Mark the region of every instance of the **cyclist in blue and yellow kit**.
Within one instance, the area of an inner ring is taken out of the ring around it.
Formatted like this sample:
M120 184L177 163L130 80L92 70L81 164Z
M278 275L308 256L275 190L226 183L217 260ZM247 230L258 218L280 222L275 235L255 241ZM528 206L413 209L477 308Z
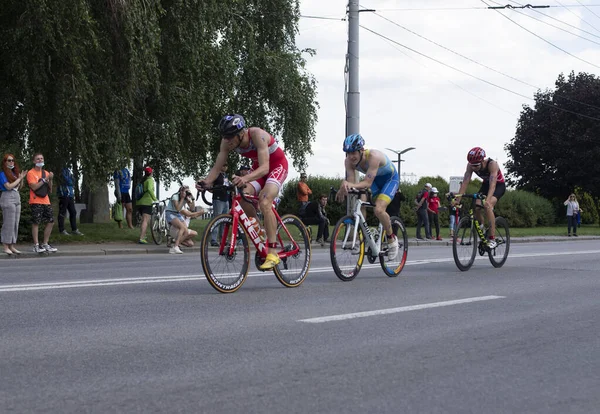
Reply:
M370 188L375 207L374 212L382 225L388 237L388 259L393 259L397 256L399 248L398 241L393 232L390 217L386 209L395 195L399 185L399 176L395 167L386 155L377 149L364 149L365 142L361 134L353 134L344 139L343 150L346 154L345 164L346 174L346 179L342 181L336 198L339 202L347 195L350 188L363 189ZM357 184L356 180L356 171L365 174L364 179Z

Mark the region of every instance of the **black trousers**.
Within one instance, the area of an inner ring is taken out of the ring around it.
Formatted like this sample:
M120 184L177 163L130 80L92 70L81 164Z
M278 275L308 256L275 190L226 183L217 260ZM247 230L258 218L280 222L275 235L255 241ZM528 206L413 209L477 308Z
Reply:
M302 220L305 225L318 225L317 240L321 239L328 240L330 235L329 232L329 228L327 225L327 219L322 219L318 217L309 217Z
M67 211L69 212L69 218L72 231L77 230L76 217L76 210L75 206L74 199L70 197L59 197L59 211L58 220L59 232L65 231L64 224Z

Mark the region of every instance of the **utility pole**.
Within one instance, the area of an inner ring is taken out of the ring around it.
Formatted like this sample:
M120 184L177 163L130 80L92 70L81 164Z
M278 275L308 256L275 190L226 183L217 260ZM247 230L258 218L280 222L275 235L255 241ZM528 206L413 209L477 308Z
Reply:
M401 162L405 161L401 158L401 155L409 151L416 149L415 147L409 147L400 151L399 151L388 148L385 148L388 150L397 154L399 160L395 161L395 160L391 162L396 162L399 164L398 165L399 183L402 180L401 175Z
M348 7L348 20L349 24L348 37L347 65L348 79L347 89L346 124L346 136L360 132L360 104L359 81L359 4L358 0L349 0Z

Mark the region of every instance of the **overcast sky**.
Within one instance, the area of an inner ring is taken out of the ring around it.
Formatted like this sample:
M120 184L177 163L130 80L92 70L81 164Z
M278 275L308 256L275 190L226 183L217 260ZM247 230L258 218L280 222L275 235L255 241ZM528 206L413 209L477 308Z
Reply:
M404 180L414 182L423 176L441 176L448 180L450 176L463 174L466 164L466 153L472 146L480 146L503 165L508 158L503 146L513 138L518 117L523 105L532 105L535 86L543 89L552 88L559 73L579 72L598 73L600 65L600 7L580 5L600 4L600 0L568 0L528 1L535 5L549 5L554 7L536 10L488 10L481 0L361 0L361 6L372 9L392 23L373 13L360 13L360 24L398 43L469 74L461 73L382 38L364 29L360 29L360 131L369 147L383 150L392 160L398 157L384 148L403 149L411 146L417 148L403 155L402 172ZM309 175L342 176L344 155L341 149L345 135L344 72L348 24L345 19L347 0L301 0L301 15L336 18L332 20L300 18L297 47L316 49L316 56L307 58L307 67L317 81L319 109L316 137L306 170ZM470 61L412 34L399 25L470 59ZM540 20L596 42L591 42L534 19ZM172 187L168 190L161 189L161 199L177 190ZM477 62L517 79L511 79L471 61ZM297 177L300 173L291 167L289 178ZM184 182L193 187L193 178L187 178ZM500 6L511 2L507 0L498 0ZM557 49L547 41L563 49L574 56ZM510 90L503 90L488 83Z

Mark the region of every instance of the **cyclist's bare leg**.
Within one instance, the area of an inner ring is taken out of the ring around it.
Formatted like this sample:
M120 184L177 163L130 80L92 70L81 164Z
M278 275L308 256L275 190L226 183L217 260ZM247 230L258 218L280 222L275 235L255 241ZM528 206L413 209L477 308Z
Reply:
M267 182L259 194L259 208L263 215L265 229L267 236L267 240L270 244L276 242L276 237L277 223L275 215L273 212L272 207L273 202L279 193L279 186L273 183ZM277 255L277 249L269 247L268 252Z
M496 197L493 196L486 200L484 207L490 230L488 234L489 237L495 237L495 219L493 210L495 205L498 201Z
M247 202L243 200L245 199L240 199L240 204L247 216L256 218L258 220L257 212L253 204ZM248 183L243 189L244 194L253 195L257 194L255 189L251 183Z
M378 197L375 203L375 207L374 212L379 221L382 225L387 235L391 235L393 232L390 217L386 210L388 205L389 205L389 201L381 197Z

